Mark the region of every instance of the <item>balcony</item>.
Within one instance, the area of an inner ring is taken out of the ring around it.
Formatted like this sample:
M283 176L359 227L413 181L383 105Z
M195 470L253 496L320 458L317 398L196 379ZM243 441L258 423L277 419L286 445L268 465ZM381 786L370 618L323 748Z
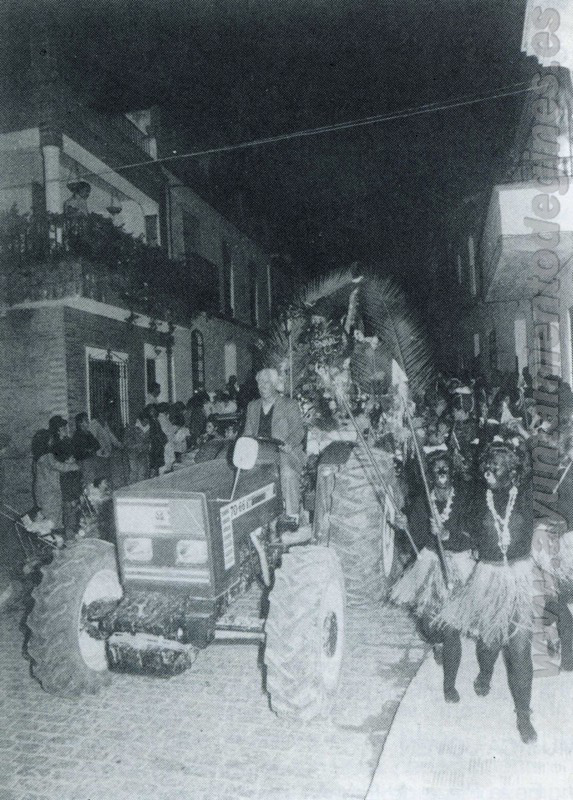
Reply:
M111 124L115 126L121 132L123 136L147 154L151 159L153 156L151 146L151 138L143 133L135 124L124 115L119 115L109 115L107 118Z
M545 222L534 212L533 199L544 192L543 186L536 181L498 185L493 189L480 248L486 299L518 300L531 294L534 284L530 280L533 275L534 255L537 251L546 248L554 252L563 265L573 249L573 193L569 192L563 195L556 194L560 204L559 213L552 220ZM557 231L559 235L549 240L551 231Z
M6 305L78 296L125 308L137 314L145 314L152 318L188 324L191 316L209 308L209 287L218 282L203 270L198 274L190 273L188 265L170 260L160 248L149 246L115 226L111 220L96 214L84 216L45 215L22 215L13 210L0 216L0 302Z

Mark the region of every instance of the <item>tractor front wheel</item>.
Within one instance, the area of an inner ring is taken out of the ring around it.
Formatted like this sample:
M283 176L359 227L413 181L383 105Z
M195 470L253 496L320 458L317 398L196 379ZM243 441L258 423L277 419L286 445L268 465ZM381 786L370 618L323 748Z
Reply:
M104 639L98 632L97 621L94 616L99 608L112 606L121 599L122 589L118 577L114 544L96 539L87 539L56 552L51 563L42 567L43 579L33 591L34 605L27 621L29 631L28 652L32 660L32 672L46 691L57 695L73 697L86 693L95 693L110 680Z
M270 595L270 607L265 627L266 643L264 660L267 668L266 681L271 707L277 714L306 721L329 715L336 697L342 661L344 642L345 594L343 575L338 558L333 549L320 546L294 547L283 556L281 567L276 571L274 587Z

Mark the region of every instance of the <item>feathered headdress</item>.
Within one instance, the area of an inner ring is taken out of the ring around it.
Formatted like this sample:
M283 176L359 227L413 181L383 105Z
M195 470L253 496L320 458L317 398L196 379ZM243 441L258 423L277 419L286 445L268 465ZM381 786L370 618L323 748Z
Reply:
M286 386L292 386L295 391L304 383L309 364L309 328L319 329L323 341L332 340L331 350L336 352L341 361L347 357L348 333L355 324L358 317L360 284L363 279L348 268L312 280L299 292L283 315L272 328L265 350L264 359L267 364L277 369L284 377Z

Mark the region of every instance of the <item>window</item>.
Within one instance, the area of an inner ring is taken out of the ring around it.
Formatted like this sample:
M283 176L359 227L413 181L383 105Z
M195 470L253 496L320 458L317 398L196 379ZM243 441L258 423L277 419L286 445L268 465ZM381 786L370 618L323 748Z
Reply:
M561 376L561 359L560 336L559 322L539 323L535 324L535 363L536 375L541 371L545 375L552 375Z
M268 319L270 320L272 316L272 289L271 266L268 262L266 267L267 283L267 297L268 307L267 311L268 315Z
M257 265L251 261L248 265L249 287L249 297L250 319L251 323L254 327L258 326L259 317L258 312L258 296L257 273Z
M480 337L479 333L474 333L473 340L473 353L475 358L479 357L480 353Z
M515 352L517 369L519 374L521 374L523 369L528 366L528 354L527 339L526 320L522 318L514 319L514 330Z
M154 213L149 215L145 215L144 219L145 223L145 239L147 244L153 246L158 244L158 216Z
M489 359L490 369L494 370L498 368L498 354L497 347L496 332L494 328L489 332L488 341Z
M172 370L170 378L170 362L169 355L166 348L148 343L144 343L145 375L145 389L146 395L150 395L150 390L153 383L159 384L160 388L160 395L156 398L158 402L170 402L170 386L173 376Z
M472 296L477 296L477 281L476 274L475 249L473 235L468 237L468 251L469 263L470 291Z
M193 330L191 334L191 355L192 377L192 383L194 391L205 388L205 371L204 348L204 342L202 334L197 330Z
M184 252L186 256L198 251L200 248L201 241L200 220L195 216L183 209L183 215L182 219L183 227L183 234Z
M222 255L222 272L221 276L222 284L222 290L221 297L222 305L221 309L222 313L229 316L233 316L234 311L232 305L232 267L230 251L227 243L223 240L221 249Z
M157 382L156 371L156 363L154 358L146 357L146 389L149 393L149 388L155 383Z
M129 409L128 404L128 354L91 347L86 347L86 373L88 412L90 418L99 412L103 412L107 418L112 429L119 434L124 426L128 424Z
M461 285L462 283L462 262L461 255L457 253L457 279L459 284Z
M228 340L224 346L225 381L228 381L231 376L237 376L237 350L236 343L232 340Z

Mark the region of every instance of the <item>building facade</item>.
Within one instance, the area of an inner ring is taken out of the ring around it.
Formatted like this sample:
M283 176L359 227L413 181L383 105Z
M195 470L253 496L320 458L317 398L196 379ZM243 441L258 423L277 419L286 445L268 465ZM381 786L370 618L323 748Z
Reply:
M160 400L188 400L196 389L217 390L234 373L240 382L249 376L256 342L271 319L272 285L271 262L262 249L179 179L161 166L156 137L157 123L155 110L119 115L102 114L91 109L61 81L47 41L33 44L29 77L7 99L0 134L0 427L12 436L14 454L7 466L7 495L18 508L29 498L30 439L55 413L71 419L77 412L105 410L118 431L144 406L151 382L161 384Z
M458 336L458 362L489 377L496 370L506 373L521 372L526 366L534 376L541 376L549 367L570 385L573 378L572 324L573 306L573 237L572 134L573 96L570 70L562 67L545 67L535 64L530 91L525 96L512 147L508 153L506 173L488 195L469 201L454 222L450 258L450 270L465 301Z

